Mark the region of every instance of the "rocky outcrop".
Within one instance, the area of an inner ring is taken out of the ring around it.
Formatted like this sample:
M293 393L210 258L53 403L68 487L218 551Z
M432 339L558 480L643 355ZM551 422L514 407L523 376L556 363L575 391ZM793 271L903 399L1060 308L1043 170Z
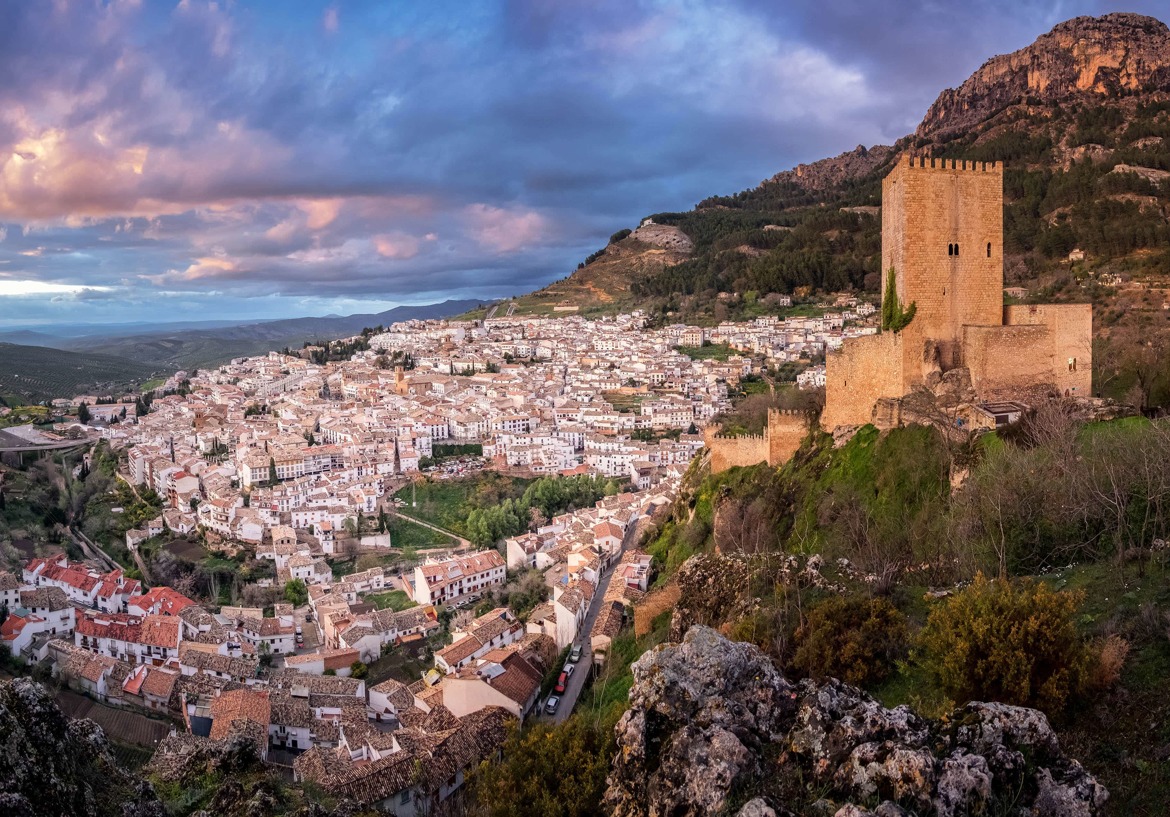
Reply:
M1080 764L1064 755L1046 717L1038 711L997 704L971 703L941 721L924 720L905 706L889 710L859 690L837 681L792 683L753 645L729 641L708 627L692 626L681 643L663 646L642 656L634 665L630 707L616 728L618 749L604 802L613 817L736 815L743 817L801 814L834 815L838 817L892 817L910 814L952 816L989 813L1090 817L1101 814L1109 794Z
M101 728L88 719L71 720L63 714L45 688L27 678L0 683L0 813L8 817L45 817L49 815L69 815L75 817L165 817L166 813L151 786L122 769L110 753L110 746Z
M764 183L789 183L810 191L823 191L833 189L845 182L866 176L894 157L896 150L892 146L878 145L868 148L860 145L853 150L834 157L817 161L810 164L801 164L791 170L780 172Z
M1155 18L1119 12L1098 18L1080 17L1061 23L1027 47L1007 55L996 56L985 63L957 89L945 89L926 114L916 133L920 137L939 139L971 129L1009 105L1033 99L1044 104L1061 101L1081 94L1115 97L1138 91L1170 90L1170 28Z
M676 252L690 254L693 250L693 241L682 230L675 226L658 224L648 221L640 226L631 233L629 237L648 245Z

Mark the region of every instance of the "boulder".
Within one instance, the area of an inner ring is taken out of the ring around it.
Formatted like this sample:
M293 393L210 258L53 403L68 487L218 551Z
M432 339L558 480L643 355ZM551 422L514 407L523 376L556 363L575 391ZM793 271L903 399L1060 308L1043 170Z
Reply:
M616 727L617 751L604 802L613 817L704 817L725 814L754 817L796 813L844 817L902 817L909 814L949 816L1002 812L1057 817L1093 817L1102 814L1109 792L1076 761L1064 755L1046 716L1036 710L974 701L938 721L924 719L905 706L888 709L860 690L836 680L790 682L756 646L731 641L706 626L696 625L678 643L663 645L645 654L634 665L630 707Z

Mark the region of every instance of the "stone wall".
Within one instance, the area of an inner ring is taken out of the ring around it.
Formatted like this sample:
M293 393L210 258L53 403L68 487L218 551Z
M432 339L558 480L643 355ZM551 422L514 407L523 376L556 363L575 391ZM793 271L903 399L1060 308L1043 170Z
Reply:
M808 432L806 416L799 412L776 409L770 409L768 415L768 425L764 435L730 436L720 436L717 429L705 430L705 442L711 453L710 472L716 474L737 466L743 467L764 463L777 467L788 461L799 448Z
M767 462L769 452L767 439L761 435L742 436L738 437L720 436L712 430L704 436L706 444L711 452L710 473L716 474L737 466L743 467Z
M768 442L768 464L774 466L778 466L788 461L800 447L808 432L808 424L804 413L774 409L769 411L768 427L765 436Z
M1067 392L1070 396L1090 396L1092 392L1092 304L1070 304L1050 305L1013 305L1004 307L1004 324L1014 326L1040 323L1048 327L1050 331L1051 382L1063 393Z
M883 181L882 293L891 267L896 270L898 295L903 305L917 303L916 324L924 338L937 341L949 352L944 366L959 366L958 347L964 325L996 325L1002 321L1003 164L910 157L902 159Z
M826 371L826 404L821 420L822 427L829 430L842 426L861 425L871 422L874 405L882 397L899 397L905 394L903 372L904 347L901 333L884 332L880 334L848 339L840 349L828 355Z

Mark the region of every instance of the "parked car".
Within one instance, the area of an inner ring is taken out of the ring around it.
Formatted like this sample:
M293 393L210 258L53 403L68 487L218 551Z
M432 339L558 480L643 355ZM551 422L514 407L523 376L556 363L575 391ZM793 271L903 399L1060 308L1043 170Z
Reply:
M554 714L558 709L560 701L560 697L556 696L551 696L548 700L545 707L545 712L550 715Z
M562 694L565 692L569 673L563 672L559 676L555 688L555 693Z
M313 620L313 616L311 611L309 611L305 613L305 621L308 622L312 622Z
M303 632L302 626L298 623L295 627L295 633L298 637L302 636Z
M574 664L579 661L582 655L582 649L580 645L575 645L571 651L568 658L569 662Z
M563 668L563 673L566 677L570 677L573 673L575 669L574 665L568 662Z

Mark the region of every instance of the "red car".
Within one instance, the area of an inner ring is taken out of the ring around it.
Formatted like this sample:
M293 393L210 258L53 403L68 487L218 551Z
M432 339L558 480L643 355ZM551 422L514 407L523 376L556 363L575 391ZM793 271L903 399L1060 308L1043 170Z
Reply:
M568 674L563 672L559 675L555 690L556 693L561 694L565 692Z

